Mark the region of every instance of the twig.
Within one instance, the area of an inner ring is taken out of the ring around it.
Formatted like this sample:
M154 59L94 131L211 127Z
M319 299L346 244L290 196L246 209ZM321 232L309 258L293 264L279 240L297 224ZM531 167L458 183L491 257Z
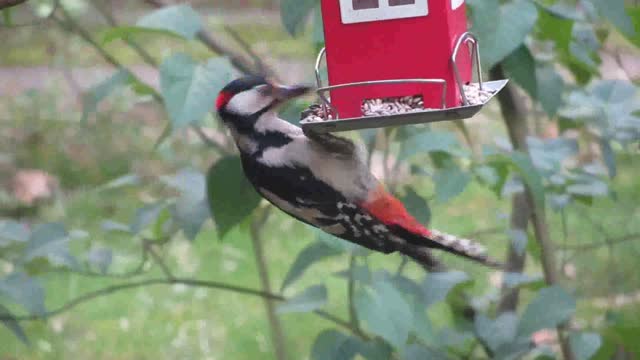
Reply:
M147 240L143 240L145 244L145 249L151 256L161 269L166 278L171 280L176 278L175 277L172 272L164 260L159 254L157 254L151 242Z
M259 213L251 223L251 238L254 249L255 259L261 283L262 290L267 293L271 293L271 287L267 263L263 247L262 231L270 213L270 207L264 207L257 210ZM271 331L272 340L277 360L284 360L288 359L286 350L285 339L281 324L275 310L275 303L270 298L265 298L265 305Z
M605 238L605 242L595 242L587 244L577 245L568 245L563 248L563 250L567 250L579 252L581 253L596 250L606 246L608 247L631 241L640 239L640 233L635 233L633 234L629 234L621 237L615 238Z

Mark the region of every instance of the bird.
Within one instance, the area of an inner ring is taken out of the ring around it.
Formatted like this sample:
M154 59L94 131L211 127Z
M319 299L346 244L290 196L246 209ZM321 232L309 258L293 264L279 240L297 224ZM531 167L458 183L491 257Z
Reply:
M307 94L314 88L306 85L283 85L262 76L251 75L235 79L222 88L215 102L215 107L221 121L229 130L239 152L244 175L262 197L285 213L298 220L339 238L385 254L398 252L411 258L428 269L438 268L441 262L433 256L432 249L445 251L491 267L500 267L499 263L488 256L484 247L476 242L426 227L410 214L402 202L389 192L372 173L367 162L366 150L363 145L333 134L307 131L279 117L277 111L282 104Z

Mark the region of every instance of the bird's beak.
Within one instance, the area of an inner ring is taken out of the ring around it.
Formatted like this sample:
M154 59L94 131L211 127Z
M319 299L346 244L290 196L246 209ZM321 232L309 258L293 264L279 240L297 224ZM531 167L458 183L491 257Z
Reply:
M313 89L311 86L305 85L295 85L291 86L274 86L273 93L274 97L280 101L286 101L306 94Z

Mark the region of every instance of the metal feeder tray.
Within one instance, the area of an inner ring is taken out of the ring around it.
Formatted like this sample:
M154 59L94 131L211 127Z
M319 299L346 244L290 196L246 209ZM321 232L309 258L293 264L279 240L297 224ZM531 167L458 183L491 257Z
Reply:
M316 91L323 109L323 114L332 114L332 119L321 121L311 121L303 120L299 123L305 131L311 131L319 133L336 132L407 125L465 119L472 117L476 114L499 92L507 85L508 79L493 81L483 82L477 38L469 32L465 32L458 40L451 57L456 83L461 93L462 106L447 108L445 100L446 96L447 82L443 79L400 79L369 81L334 85L323 87L320 72L320 65L326 53L324 47L320 52L315 63L315 74L318 87ZM442 96L441 109L428 109L388 115L369 116L341 119L336 109L325 95L326 92L339 88L385 84L408 83L434 83L442 85ZM476 66L478 82L473 84L478 86L480 90L487 90L493 93L484 102L476 104L470 104L466 97L456 61L460 46L471 42L474 61Z

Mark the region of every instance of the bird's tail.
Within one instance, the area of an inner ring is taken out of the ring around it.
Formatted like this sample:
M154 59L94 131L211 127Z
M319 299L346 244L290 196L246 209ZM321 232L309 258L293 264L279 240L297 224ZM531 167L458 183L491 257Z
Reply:
M484 246L470 239L462 238L436 230L430 229L430 234L427 238L432 243L431 247L437 248L451 253L471 259L487 266L498 268L502 267L501 263L489 257Z

